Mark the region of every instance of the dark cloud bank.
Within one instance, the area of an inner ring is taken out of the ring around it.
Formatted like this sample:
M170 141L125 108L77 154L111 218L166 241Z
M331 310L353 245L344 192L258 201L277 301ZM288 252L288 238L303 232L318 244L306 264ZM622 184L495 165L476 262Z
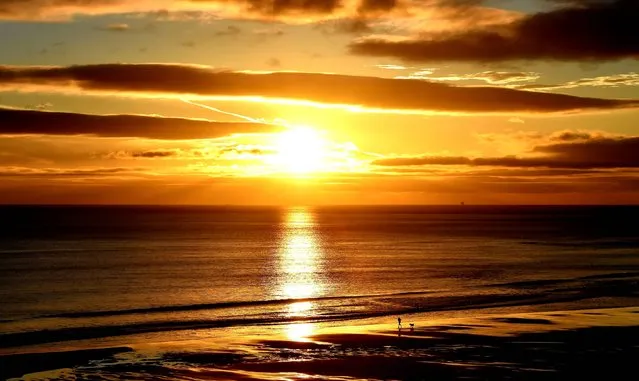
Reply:
M400 1L394 0L230 0L173 0L158 2L157 7L149 0L1 0L0 5L0 18L17 19L34 19L47 18L61 14L74 13L97 14L122 13L141 11L154 11L158 13L168 13L161 7L166 7L174 11L186 10L195 11L199 10L204 11L210 10L213 5L218 11L227 7L232 10L242 10L244 14L259 16L266 19L278 16L296 16L302 18L311 15L329 15L346 11L346 4L349 8L354 4L356 13L361 15L386 12L401 7ZM442 2L457 1L459 0L442 0Z
M102 93L125 93L131 96L171 96L175 97L193 95L208 97L258 97L310 101L328 104L346 105L380 109L474 113L525 112L544 113L625 108L639 106L639 100L626 100L591 98L490 87L464 87L418 80L292 72L277 72L265 74L254 74L243 72L219 71L205 66L153 64L102 64L64 67L20 67L0 66L0 89L27 90L36 86L48 86L45 90L97 92Z
M409 166L442 165L488 166L507 167L532 168L540 167L547 168L582 169L611 168L639 168L639 137L615 138L596 138L584 141L543 145L535 147L532 152L540 156L528 157L517 157L513 156L497 157L479 157L475 158L459 156L421 156L384 158L372 162L379 166Z
M236 133L261 133L279 131L280 127L272 125L255 123L233 123L211 122L203 120L134 115L96 115L56 112L8 109L0 108L0 135L89 135L101 137L134 137L156 139L203 139L224 137Z
M353 54L373 56L393 57L408 61L428 62L433 61L455 61L488 62L522 60L585 61L610 61L639 58L639 0L553 0L556 6L547 11L529 15L511 23L494 25L483 28L466 29L443 33L426 35L417 39L405 41L392 41L381 38L368 38L355 41L348 47Z

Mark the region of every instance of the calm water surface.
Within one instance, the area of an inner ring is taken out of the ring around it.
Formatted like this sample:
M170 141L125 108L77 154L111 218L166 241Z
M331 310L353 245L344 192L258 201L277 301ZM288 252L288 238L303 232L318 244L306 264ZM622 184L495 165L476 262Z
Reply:
M0 237L0 330L4 335L3 346L54 341L66 338L96 338L135 332L150 332L296 321L330 321L420 311L452 310L600 299L632 293L639 279L639 235L633 222L639 215L638 207L507 207L451 206L447 207L337 207L315 208L181 207L0 207L4 222ZM45 335L23 335L47 330Z

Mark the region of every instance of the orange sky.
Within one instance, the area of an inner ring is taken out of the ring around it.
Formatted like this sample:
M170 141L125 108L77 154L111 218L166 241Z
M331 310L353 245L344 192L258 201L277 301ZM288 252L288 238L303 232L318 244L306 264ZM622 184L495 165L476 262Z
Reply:
M27 0L0 5L0 203L249 204L459 204L633 204L639 202L639 125L639 73L635 72L639 55L639 4L629 0L525 0L512 2L441 0L324 0L305 2L270 0L199 1Z

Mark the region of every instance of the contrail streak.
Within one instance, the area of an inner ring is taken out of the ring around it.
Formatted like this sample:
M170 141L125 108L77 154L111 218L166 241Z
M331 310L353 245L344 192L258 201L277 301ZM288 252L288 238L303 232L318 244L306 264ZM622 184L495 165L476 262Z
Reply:
M232 116L254 123L270 124L260 120L256 119L243 115L225 111L214 107L202 104L185 99L180 99L182 102L206 109L212 111Z

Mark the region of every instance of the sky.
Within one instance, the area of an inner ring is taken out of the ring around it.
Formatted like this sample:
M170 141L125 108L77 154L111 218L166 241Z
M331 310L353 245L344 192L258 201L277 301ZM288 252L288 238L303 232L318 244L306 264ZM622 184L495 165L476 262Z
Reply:
M223 204L264 205L407 204L639 204L639 0L49 0L0 0L0 204Z

